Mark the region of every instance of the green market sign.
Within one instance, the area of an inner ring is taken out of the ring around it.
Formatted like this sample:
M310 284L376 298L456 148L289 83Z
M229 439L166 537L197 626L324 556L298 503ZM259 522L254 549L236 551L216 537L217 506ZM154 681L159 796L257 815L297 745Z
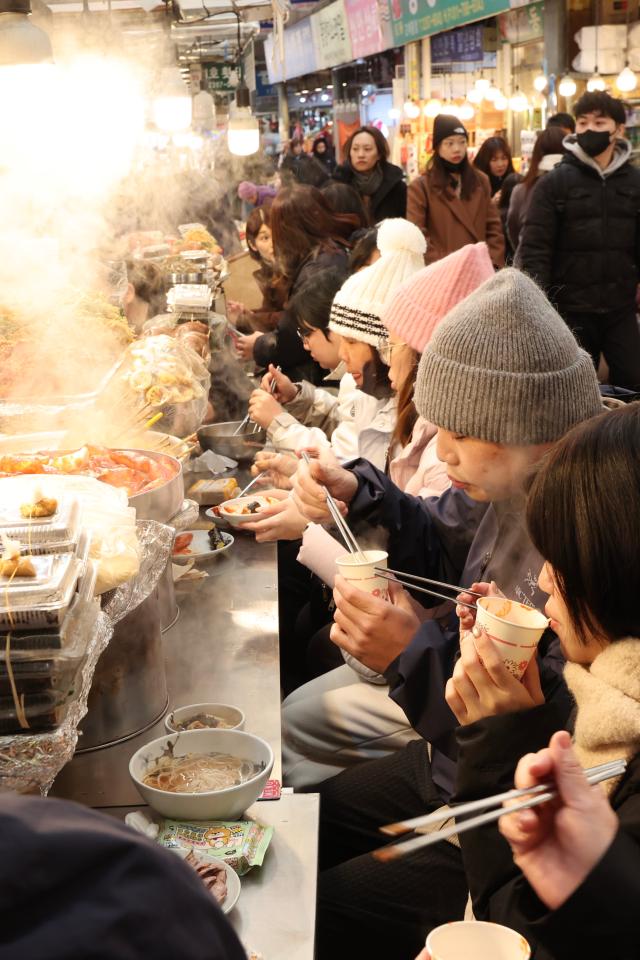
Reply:
M389 5L394 43L400 45L465 24L496 15L510 9L510 0L389 0Z

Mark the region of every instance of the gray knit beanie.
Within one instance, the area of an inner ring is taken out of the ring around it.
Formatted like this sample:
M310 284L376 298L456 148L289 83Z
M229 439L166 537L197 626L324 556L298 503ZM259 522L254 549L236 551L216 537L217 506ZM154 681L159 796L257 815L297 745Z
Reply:
M572 333L533 280L515 268L500 270L448 313L423 353L417 374L414 401L420 415L443 429L486 441L512 445L536 444L555 441L576 424L603 411L596 374L590 356L579 347Z

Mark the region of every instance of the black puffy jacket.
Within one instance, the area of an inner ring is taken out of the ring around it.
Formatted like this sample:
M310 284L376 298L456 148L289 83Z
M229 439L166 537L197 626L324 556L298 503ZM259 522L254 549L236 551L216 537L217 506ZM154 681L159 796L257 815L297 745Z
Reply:
M406 218L407 189L402 169L386 161L382 163L383 177L382 184L370 198L369 211L373 224L388 218ZM336 167L333 176L335 180L348 184L357 190L354 169L346 163Z
M534 186L521 236L515 264L537 280L562 314L577 313L604 313L629 308L634 304L640 275L640 171L623 158L630 156L630 147L624 140L618 148L619 167L604 175L571 152ZM569 138L566 142L569 149L577 150Z

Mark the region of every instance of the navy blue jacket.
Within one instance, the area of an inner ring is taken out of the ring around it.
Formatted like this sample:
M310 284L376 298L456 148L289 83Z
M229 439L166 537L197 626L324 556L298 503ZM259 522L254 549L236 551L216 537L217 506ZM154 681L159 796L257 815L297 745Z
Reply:
M537 580L543 561L531 542L525 527L524 497L493 504L473 502L463 491L451 489L438 497L423 499L404 494L383 473L361 458L349 466L360 480L357 494L351 504L349 518L357 531L358 518L366 519L368 526L382 526L388 533L389 568L468 587L475 581L495 581L505 595L542 609L547 595L539 590ZM433 620L421 625L407 648L385 671L392 699L401 706L413 728L432 745L432 775L445 800L453 790L457 749L453 733L458 724L444 698L445 684L452 674L459 647L459 623L453 612L445 626ZM572 705L561 674L564 663L556 636L548 630L540 643L538 656L543 691L547 700L560 699L563 714L568 716ZM424 607L430 604L424 594L414 596ZM432 606L440 603L435 597Z

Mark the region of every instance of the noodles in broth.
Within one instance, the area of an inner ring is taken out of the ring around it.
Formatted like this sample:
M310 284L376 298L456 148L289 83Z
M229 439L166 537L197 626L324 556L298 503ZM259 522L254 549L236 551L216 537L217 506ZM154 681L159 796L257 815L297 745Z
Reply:
M145 785L169 792L180 793L198 793L220 790L241 784L255 777L263 768L263 764L257 764L228 754L211 753L209 754L186 754L182 756L165 755L157 759L142 780Z

